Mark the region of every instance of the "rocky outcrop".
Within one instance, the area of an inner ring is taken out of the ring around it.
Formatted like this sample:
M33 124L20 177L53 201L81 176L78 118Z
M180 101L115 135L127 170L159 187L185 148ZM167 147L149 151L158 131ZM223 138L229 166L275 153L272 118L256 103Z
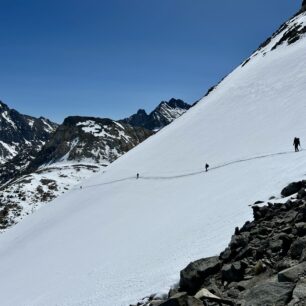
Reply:
M141 109L135 114L126 119L121 120L121 122L129 124L133 126L146 128L146 129L154 131L159 130L173 121L179 117L188 110L192 106L179 99L172 98L167 102L163 101L148 115L145 110Z
M291 183L283 189L282 194L292 196L284 203L258 203L252 206L254 218L253 222L247 221L243 227L236 229L228 246L219 256L201 259L191 263L181 271L179 284L175 291L171 290L159 305L221 305L260 306L305 305L306 297L306 181ZM152 299L136 305L155 305ZM178 300L180 296L184 297L185 304L179 304ZM177 293L174 297L173 292Z

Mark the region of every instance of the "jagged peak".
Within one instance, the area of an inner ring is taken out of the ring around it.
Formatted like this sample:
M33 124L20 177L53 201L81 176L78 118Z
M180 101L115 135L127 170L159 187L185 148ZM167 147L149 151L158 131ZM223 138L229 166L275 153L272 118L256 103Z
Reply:
M4 108L5 109L9 109L8 105L6 104L1 100L0 101L0 109Z
M86 116L69 116L65 118L62 125L67 126L76 126L78 123L87 121L91 121L98 122L104 124L112 124L114 121L110 119L106 118L102 118Z
M146 111L144 109L140 109L137 111L137 115L147 115Z
M163 101L159 104L155 110L156 110L163 106L164 105L166 105L172 108L176 108L189 109L190 107L190 105L186 103L182 100L180 99L172 98L168 101Z

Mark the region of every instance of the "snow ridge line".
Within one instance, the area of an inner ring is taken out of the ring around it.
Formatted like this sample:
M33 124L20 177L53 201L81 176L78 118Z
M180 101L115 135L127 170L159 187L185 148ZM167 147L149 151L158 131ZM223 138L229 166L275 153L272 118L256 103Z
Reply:
M261 155L243 159L236 160L221 164L210 168L208 172L229 166L235 164L241 163L254 160L267 158L275 156L292 154L296 154L298 152L290 151L285 151L283 152L273 153L269 154ZM207 172L204 170L199 170L201 171L197 171L179 175L165 176L141 176L137 179L142 180L166 180L183 178L202 174ZM125 181L131 180L135 180L137 176L133 175L135 176L131 176L120 179L107 182L103 183L85 186L80 186L80 188L73 188L70 190L79 190L107 185L113 184ZM301 149L300 152L305 151L304 149Z

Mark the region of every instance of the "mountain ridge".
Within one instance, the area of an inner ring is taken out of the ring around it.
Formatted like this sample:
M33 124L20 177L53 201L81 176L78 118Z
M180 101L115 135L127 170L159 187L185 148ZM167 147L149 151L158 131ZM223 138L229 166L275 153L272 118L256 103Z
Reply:
M169 124L179 117L192 107L192 106L184 102L183 100L173 98L168 101L163 101L152 111L148 114L144 109L140 109L134 114L127 118L120 120L120 122L131 124L130 125L143 127L147 129L156 131L160 129Z

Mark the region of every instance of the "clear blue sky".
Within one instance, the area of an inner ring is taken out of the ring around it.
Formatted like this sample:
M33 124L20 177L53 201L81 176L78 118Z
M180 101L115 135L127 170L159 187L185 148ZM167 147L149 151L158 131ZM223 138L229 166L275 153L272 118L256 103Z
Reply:
M47 117L60 123L67 115L91 115L118 119L129 115L141 108L151 111L161 100L167 100L172 97L181 98L191 103L201 97L209 87L216 83L243 60L284 21L293 15L301 5L300 0L0 0L0 99L19 111L30 115Z

